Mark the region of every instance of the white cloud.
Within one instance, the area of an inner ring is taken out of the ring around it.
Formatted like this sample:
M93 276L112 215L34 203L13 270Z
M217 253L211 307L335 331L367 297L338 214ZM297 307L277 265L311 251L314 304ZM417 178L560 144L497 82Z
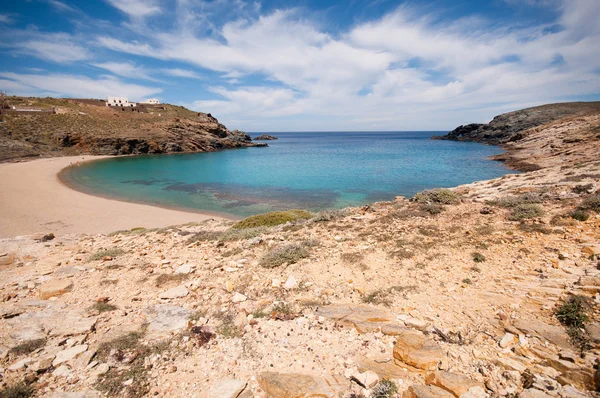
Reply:
M107 0L109 4L126 14L131 18L135 19L140 18L145 18L152 15L156 14L161 13L161 9L158 4L157 0Z
M91 55L87 49L76 43L70 35L61 33L50 34L46 34L34 32L35 33L26 33L26 39L21 42L15 41L10 45L17 48L17 52L33 56L45 60L61 64L85 60L91 58Z
M0 78L5 79L0 81L7 90L16 95L45 95L75 97L86 98L105 98L110 95L122 96L126 96L132 99L140 99L155 94L160 93L162 90L158 88L125 83L117 78L111 77L104 77L93 79L85 76L62 74L50 74L46 75L36 74L21 74L10 72L0 72Z
M176 68L167 68L162 70L163 73L171 76L195 79L203 79L203 77L194 71Z
M9 24L13 22L13 21L10 15L6 14L0 14L0 23Z
M61 1L55 0L46 0L48 3L56 9L60 11L74 12L78 12L78 10L71 6Z
M93 66L107 70L116 75L129 78L136 79L142 79L146 80L157 81L157 80L150 76L146 70L142 67L129 62L104 62L102 63L91 63Z

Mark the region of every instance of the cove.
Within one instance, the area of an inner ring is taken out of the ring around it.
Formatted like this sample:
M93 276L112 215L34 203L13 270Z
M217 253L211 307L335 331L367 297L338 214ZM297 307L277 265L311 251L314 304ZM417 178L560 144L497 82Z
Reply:
M225 215L236 218L276 210L297 208L315 211L361 205L382 200L391 200L397 195L410 196L422 190L437 187L451 187L480 180L492 179L506 174L508 170L500 163L486 158L501 153L501 148L474 143L430 140L432 135L441 135L446 132L316 132L296 133L269 133L280 138L276 141L268 141L269 148L249 148L207 153L122 157L99 160L66 169L61 173L61 179L71 187L92 194L123 200Z

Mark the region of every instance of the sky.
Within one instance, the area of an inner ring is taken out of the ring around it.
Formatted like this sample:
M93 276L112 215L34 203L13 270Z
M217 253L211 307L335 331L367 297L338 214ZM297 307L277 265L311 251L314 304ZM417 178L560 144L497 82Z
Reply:
M434 0L430 1L348 0L249 1L237 0L21 0L0 3L0 89L11 95L100 98L125 95L131 102L151 98L212 114L229 128L255 132L300 131L351 131L450 130L460 124L489 121L495 115L520 108L554 102L600 100L600 0Z

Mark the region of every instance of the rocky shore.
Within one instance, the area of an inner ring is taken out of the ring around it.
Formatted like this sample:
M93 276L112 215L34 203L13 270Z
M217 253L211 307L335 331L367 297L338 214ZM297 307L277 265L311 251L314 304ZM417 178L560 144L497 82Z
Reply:
M599 386L600 322L598 307L600 296L600 112L563 118L519 132L523 137L508 144L509 158L535 165L537 170L442 190L426 191L411 198L316 214L298 211L264 215L240 222L212 220L157 229L138 228L101 235L50 235L51 229L36 235L0 240L0 366L3 394L21 393L15 396L86 397L116 396L283 397L592 397Z
M278 140L278 138L274 136L268 134L264 134L259 136L258 136L254 138L255 141L264 140Z
M13 112L0 114L0 162L23 160L34 158L81 155L119 155L180 153L203 152L254 146L267 146L267 143L254 143L249 135L237 130L231 131L210 114L191 111L183 107L165 104L159 106L130 108L106 107L103 101L68 99L8 97L3 101L3 107L10 108L16 106L40 110L40 112Z

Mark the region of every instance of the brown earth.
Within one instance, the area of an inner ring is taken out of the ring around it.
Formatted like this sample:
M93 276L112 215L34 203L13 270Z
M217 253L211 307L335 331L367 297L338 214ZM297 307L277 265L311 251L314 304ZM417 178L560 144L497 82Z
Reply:
M33 236L0 240L0 343L2 386L30 387L37 396L73 396L335 397L596 397L600 348L600 321L598 301L600 290L600 147L596 129L600 114L564 118L530 130L509 151L511 158L532 163L539 169L426 194L316 215L312 218L274 227L246 230L232 229L233 221L209 221L153 230L143 229L98 235Z
M253 143L250 136L238 130L230 131L215 118L209 114L191 111L183 107L166 104L155 106L142 106L135 108L122 108L106 107L102 100L91 100L42 98L7 97L3 103L3 112L0 116L0 162L41 157L69 156L82 154L103 155L154 154L213 151L234 148L267 145ZM9 109L13 108L42 110L48 112L14 112Z

